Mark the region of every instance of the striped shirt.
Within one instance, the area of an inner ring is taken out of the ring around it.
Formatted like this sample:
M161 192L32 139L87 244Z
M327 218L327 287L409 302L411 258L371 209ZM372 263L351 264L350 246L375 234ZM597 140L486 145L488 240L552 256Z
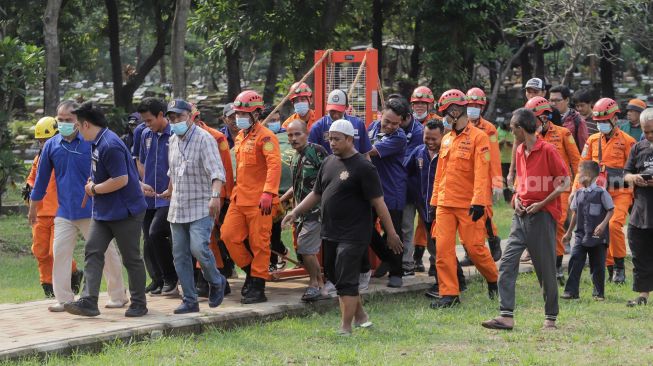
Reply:
M224 167L220 158L216 141L210 134L193 124L182 138L174 134L169 141L169 169L168 174L171 180L173 188L168 216L169 223L189 223L205 217L209 215L208 205L211 198L213 180L217 179L224 183L225 179Z

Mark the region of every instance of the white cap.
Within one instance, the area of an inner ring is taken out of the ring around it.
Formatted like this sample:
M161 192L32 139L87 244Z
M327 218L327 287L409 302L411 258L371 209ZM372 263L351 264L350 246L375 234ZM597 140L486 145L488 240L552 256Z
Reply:
M344 91L339 89L335 89L329 93L327 101L326 109L327 111L334 110L341 112L343 112L346 110L347 102L347 97Z
M527 82L524 88L524 89L531 88L540 90L544 90L545 89L545 85L543 80L539 78L532 78L527 81Z
M345 135L353 137L355 135L355 131L353 126L350 121L349 121L345 119L341 119L334 121L331 125L328 132L339 132L344 134Z

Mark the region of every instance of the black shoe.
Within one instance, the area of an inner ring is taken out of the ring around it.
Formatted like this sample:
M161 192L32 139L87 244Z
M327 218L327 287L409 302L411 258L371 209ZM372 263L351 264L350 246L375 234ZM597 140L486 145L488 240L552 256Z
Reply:
M219 283L214 284L209 287L209 307L214 308L219 306L223 302L226 279L223 275L219 274Z
M168 296L175 296L179 294L179 292L177 286L177 281L164 281L164 283L161 289L161 295Z
M414 277L416 271L414 270L405 270L404 268L403 272L402 277Z
M93 302L90 298L84 297L76 301L70 302L64 304L64 310L69 313L74 315L78 315L92 317L100 315L100 312L98 308L97 303Z
M74 272L73 272L71 276L71 288L74 294L79 294L81 287L83 277L84 273L83 270L78 270Z
M434 265L430 265L428 272L428 276L431 277L435 277L437 274L436 270L436 266Z
M500 260L502 256L502 251L500 243L501 243L501 238L496 236L488 240L488 242L491 254L494 261L496 262Z
M228 281L225 281L225 286L224 295L226 296L230 294L231 292L230 285Z
M426 269L423 263L421 262L417 263L416 261L414 272L422 273L426 272Z
M612 282L614 273L614 266L610 265L608 265L607 268L607 282Z
M579 299L579 295L577 294L573 294L569 292L565 291L560 297L563 299L568 299L566 300L575 299Z
M621 285L625 283L626 282L626 278L625 269L621 268L614 268L614 274L612 280L615 284Z
M125 314L126 317L141 317L147 314L148 310L146 306L144 305L139 305L132 303L126 311Z
M424 294L427 298L428 297L436 299L440 297L439 292L439 287L438 283L434 283Z
M189 303L182 301L182 304L173 311L174 314L185 314L190 313L199 312L199 305L196 301L196 303Z
M251 277L248 275L247 275L241 289L241 296L243 296L243 297L249 292L251 285L252 277Z
M372 276L372 277L377 278L381 278L385 276L388 273L389 269L389 265L385 262L381 262L380 264L375 270Z
M155 290L161 288L163 284L162 282L154 281L153 281L145 288L145 292L148 293L150 293ZM159 292L160 294L160 291Z
M150 291L150 295L152 295L157 296L162 294L162 290L163 286L162 284L160 285L154 289Z
M415 272L425 272L425 267L423 264L423 258L425 251L426 248L421 246L415 246L414 249L413 260L415 264L414 265Z
M265 293L265 280L255 277L251 277L251 284L247 292L241 300L241 304L250 304L266 302L267 300Z
M460 304L460 301L458 296L443 296L433 301L430 306L432 309L449 308L456 306Z
M473 263L467 254L466 252L464 258L460 261L460 265L464 267L465 266L469 266L473 265Z
M490 300L494 300L495 299L498 297L498 286L496 282L490 283L489 281L488 283L488 295Z
M201 281L197 283L196 288L196 292L197 290L198 297L207 298L209 297L209 286L207 282L205 281Z
M563 269L564 268L560 267L558 268L557 269L556 278L560 286L565 286L565 278L564 274Z
M42 286L44 293L46 298L54 298L54 295L53 288L52 284L47 283L43 283Z

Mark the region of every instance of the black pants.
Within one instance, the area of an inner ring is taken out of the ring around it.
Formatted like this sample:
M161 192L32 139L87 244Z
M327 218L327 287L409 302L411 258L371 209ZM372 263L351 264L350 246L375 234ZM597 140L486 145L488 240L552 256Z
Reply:
M177 276L173 262L172 247L170 238L171 234L169 222L167 220L168 206L155 209L150 209L146 210L142 227L144 238L144 246L143 255L146 268L152 280L156 282L177 282Z
M281 238L282 229L281 226L281 221L273 222L270 241L271 250L275 251L281 254L285 254L287 250ZM278 263L279 259L277 255L271 252L270 260L270 264L275 265Z
M389 275L392 276L402 277L403 273L402 260L403 262L403 253L395 254L387 245L387 234L381 235L373 225L372 232L372 239L370 245L373 251L380 260L387 263L389 266ZM401 232L403 214L403 210L389 210L389 211L394 228L397 233ZM361 265L362 273L369 271L370 267L369 259L368 255L363 257ZM376 222L376 214L372 222Z
M628 236L629 246L632 252L633 270L633 291L640 292L648 292L653 291L653 229L640 229L630 225L628 227Z
M599 245L591 247L587 247L582 245L574 245L569 263L568 270L569 276L564 291L574 295L579 295L579 286L580 280L587 256L589 256L590 271L594 288L593 295L604 297L605 273L605 262L607 250L607 245Z
M502 170L502 174L504 181L504 188L503 193L505 202L509 203L512 200L513 192L507 184L507 176L509 172L510 164L511 163L501 163Z
M367 251L368 245L364 243L346 243L323 240L323 258L326 278L335 285L338 296L357 296L359 293L359 279L362 257L367 257Z

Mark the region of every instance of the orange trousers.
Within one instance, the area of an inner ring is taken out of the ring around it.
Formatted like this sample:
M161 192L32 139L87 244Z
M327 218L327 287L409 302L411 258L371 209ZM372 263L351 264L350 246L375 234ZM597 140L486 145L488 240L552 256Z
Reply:
M556 237L556 256L564 256L564 245L562 239L564 236L566 231L564 226L568 215L569 199L571 192L564 192L560 194L561 214L557 224Z
M36 222L32 228L33 241L31 249L33 254L36 259L38 264L39 276L41 284L52 284L53 249L54 229L54 216L39 216ZM72 265L72 272L76 272L77 268L76 263L73 258Z
M438 206L436 212L436 219L431 234L436 240L436 265L440 292L440 296L459 296L459 286L457 274L456 233L460 233L460 239L476 267L489 283L497 282L498 272L496 265L484 240L487 234L485 227L485 215L475 222L472 221L468 208L455 208Z
M610 194L613 200L615 206L613 215L609 223L609 246L606 258L606 265L609 266L614 265L614 258L625 258L627 253L626 250L625 236L623 232L623 228L625 224L629 209L633 200L633 195L632 191L609 191Z
M259 278L269 280L270 248L270 241L272 226L272 219L275 215L277 208L273 206L272 214L265 216L261 214L261 209L256 206L239 206L232 202L227 212L225 219L221 228L221 238L225 243L232 259L240 268L250 266L250 275ZM244 244L244 239L249 239L251 253Z
M426 247L427 243L427 239L426 235L427 231L421 218L422 217L418 217L418 221L417 228L415 229L413 242L414 246L417 246Z

